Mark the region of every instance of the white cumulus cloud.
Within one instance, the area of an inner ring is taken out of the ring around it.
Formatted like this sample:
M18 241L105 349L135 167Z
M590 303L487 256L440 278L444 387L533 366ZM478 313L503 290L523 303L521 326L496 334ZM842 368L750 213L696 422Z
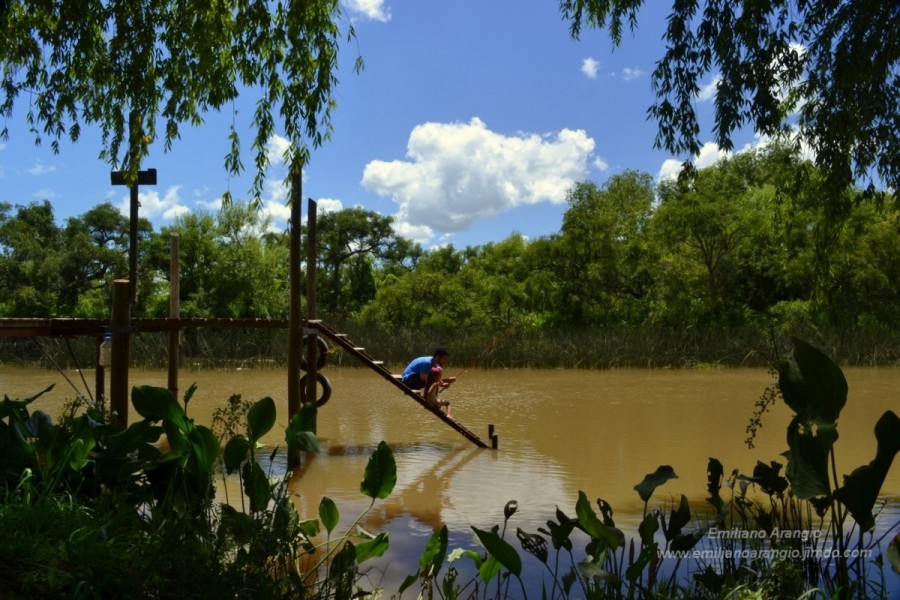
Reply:
M421 242L430 240L437 232L443 234L466 230L478 219L490 217L519 206L544 202L564 203L567 191L577 182L586 178L595 142L582 130L564 129L553 135L521 134L509 136L490 131L480 119L474 118L468 123L427 123L418 126L411 132L407 147L407 160L373 161L366 165L362 180L363 187L382 196L391 197L399 208L394 221L398 233Z
M622 72L623 79L626 81L631 81L639 78L644 75L644 71L638 68L625 67Z
M56 171L56 166L50 165L46 165L40 162L36 162L33 166L27 169L27 172L31 175L37 176L42 175Z
M723 150L713 142L708 142L701 147L697 156L691 161L697 169L700 169L711 166L723 159L731 157L731 153ZM677 178L682 169L683 161L675 159L667 159L662 165L658 174L658 178L660 181Z
M179 192L181 186L170 186L162 197L156 189L144 190L139 190L139 216L151 219L159 217L168 220L189 212L189 208L181 203ZM126 216L130 216L130 193L122 197L117 207L120 213Z
M581 67L581 70L584 75L590 79L596 79L600 66L600 62L595 59L591 57L588 57L583 60Z
M384 0L343 0L342 4L352 13L371 20L386 22L391 19L390 11L384 6Z

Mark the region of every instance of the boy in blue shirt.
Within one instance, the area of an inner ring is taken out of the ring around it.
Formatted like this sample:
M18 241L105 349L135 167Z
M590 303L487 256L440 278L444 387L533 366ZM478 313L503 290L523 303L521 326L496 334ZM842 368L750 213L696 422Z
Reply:
M447 415L450 416L450 402L437 399L438 393L456 381L456 377L449 377L445 379L442 376L442 368L449 358L449 352L443 348L437 348L431 356L418 357L409 363L403 373L402 382L412 389L424 389L424 396L429 403L447 407Z

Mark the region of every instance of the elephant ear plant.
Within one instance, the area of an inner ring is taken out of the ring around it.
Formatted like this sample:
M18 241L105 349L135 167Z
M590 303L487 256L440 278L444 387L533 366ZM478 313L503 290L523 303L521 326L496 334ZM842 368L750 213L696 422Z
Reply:
M865 534L874 531L875 520L873 509L894 457L900 449L900 418L892 411L883 412L874 429L877 442L876 454L871 463L858 467L839 481L835 463L834 445L838 438L837 421L847 400L848 386L842 370L823 353L804 341L794 338L792 358L779 365L779 388L785 402L795 413L787 429L788 457L786 476L796 497L810 501L830 514L830 531L836 554L835 573L837 588L848 589L850 582L850 567L855 568L854 579L858 582L865 582L865 574L861 572L865 561L848 562L848 547L854 527L857 535L857 548L863 548ZM854 523L845 534L848 513Z

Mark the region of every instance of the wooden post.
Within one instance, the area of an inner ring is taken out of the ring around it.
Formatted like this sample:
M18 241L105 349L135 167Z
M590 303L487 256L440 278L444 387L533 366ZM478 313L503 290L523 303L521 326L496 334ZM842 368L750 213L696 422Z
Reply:
M317 262L316 258L317 230L317 203L309 198L308 205L307 265L307 317L308 321L316 320L316 278ZM317 341L318 331L311 327L307 331L306 337L307 343L307 370L306 393L307 401L317 402L317 361L318 345Z
M121 427L126 427L128 422L128 376L131 335L130 330L130 292L129 279L118 279L113 282L113 302L111 320L112 343L110 377L110 408L114 415L115 421Z
M106 367L100 365L101 345L103 341L103 334L101 333L97 340L96 357L95 362L96 366L95 371L95 396L102 411L105 406L106 395L105 392L105 375Z
M180 237L178 233L171 233L170 262L169 311L169 318L178 319L180 315L180 268L179 259ZM173 329L169 331L168 354L168 388L177 399L178 395L178 377L180 329Z
M137 294L138 236L139 198L138 185L157 185L157 174L156 169L149 169L144 171L139 171L137 181L130 186L130 220L129 243L129 288L130 302L137 303ZM111 176L111 185L126 185L124 171L112 171ZM131 125L133 129L140 126L135 113L131 113Z
M301 403L299 382L302 347L301 284L300 264L301 260L301 223L302 169L298 169L292 176L289 255L289 279L290 301L289 307L287 388L288 396L288 415L290 420L299 412ZM289 461L293 466L295 457L289 457Z

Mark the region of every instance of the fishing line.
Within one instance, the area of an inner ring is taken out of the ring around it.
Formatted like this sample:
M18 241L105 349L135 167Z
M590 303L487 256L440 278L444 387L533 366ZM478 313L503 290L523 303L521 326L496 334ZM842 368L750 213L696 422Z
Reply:
M79 365L78 360L74 352L71 347L69 338L64 338L69 354L75 365L76 369L79 374L90 399L91 403L93 403L94 399L89 386Z
M82 393L69 378L54 359L37 340L37 338L33 337L31 339L45 357L65 379L73 389L79 397L85 397Z
M499 334L492 340L491 344L487 347L473 360L462 369L456 376L457 379L463 374L469 370L483 358L487 354L496 348L514 329L520 325L520 322L516 322L511 325L504 331Z

